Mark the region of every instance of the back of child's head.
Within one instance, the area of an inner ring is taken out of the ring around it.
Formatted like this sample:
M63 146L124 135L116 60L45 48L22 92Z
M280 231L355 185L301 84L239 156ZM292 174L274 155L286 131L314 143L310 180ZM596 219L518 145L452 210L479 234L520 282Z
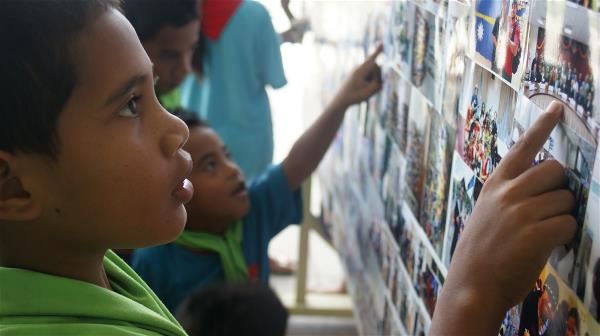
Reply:
M78 51L74 44L79 36L93 20L109 9L118 7L118 0L60 0L44 1L22 0L2 1L0 13L0 43L6 50L0 54L0 72L3 78L0 88L0 151L33 153L54 156L59 150L59 141L56 130L57 119L78 81Z
M198 7L198 0L123 0L123 12L136 31L141 42L154 38L159 32L163 28L167 26L178 27L182 27L199 18Z
M177 312L177 317L182 325L191 336L203 336L207 335L216 336L257 335L264 336L284 336L287 326L288 312L276 295L270 288L260 284L242 283L222 283L208 286L197 291L182 303Z

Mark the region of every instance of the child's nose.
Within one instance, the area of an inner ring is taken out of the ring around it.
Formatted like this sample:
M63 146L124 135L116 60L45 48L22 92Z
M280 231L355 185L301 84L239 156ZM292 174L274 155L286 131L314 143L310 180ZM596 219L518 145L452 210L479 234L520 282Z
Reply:
M162 138L160 143L162 152L165 157L172 157L184 146L188 139L189 135L189 129L182 120L178 118L167 112L165 112L167 120L165 123L167 126L166 134L164 134Z

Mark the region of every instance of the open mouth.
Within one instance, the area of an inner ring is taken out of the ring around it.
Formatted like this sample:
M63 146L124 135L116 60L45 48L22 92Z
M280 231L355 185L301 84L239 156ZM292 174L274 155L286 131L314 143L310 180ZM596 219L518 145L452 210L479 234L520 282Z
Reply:
M179 201L184 204L189 202L192 198L193 197L194 189L192 184L188 179L184 179L177 187L173 192L172 195Z
M245 196L247 193L247 188L245 182L241 181L232 192L232 196Z

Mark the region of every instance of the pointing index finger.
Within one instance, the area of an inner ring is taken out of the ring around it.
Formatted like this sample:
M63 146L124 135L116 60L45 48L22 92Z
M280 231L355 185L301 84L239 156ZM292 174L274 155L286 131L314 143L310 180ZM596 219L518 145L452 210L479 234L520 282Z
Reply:
M531 165L535 157L549 137L552 131L562 118L563 109L563 105L557 101L553 101L534 123L521 137L501 162L497 170L498 173L508 178L515 178L531 167Z

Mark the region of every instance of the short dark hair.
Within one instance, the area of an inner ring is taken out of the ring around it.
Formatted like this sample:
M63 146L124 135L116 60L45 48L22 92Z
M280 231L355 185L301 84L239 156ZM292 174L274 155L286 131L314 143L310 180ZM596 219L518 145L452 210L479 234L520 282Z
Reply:
M191 22L199 19L198 4L198 0L123 0L123 11L128 20L130 21L137 33L141 42L154 38L158 34L160 30L166 26L182 27Z
M176 315L181 324L191 336L211 335L220 336L254 335L269 336L281 336L285 334L287 326L288 312L272 289L258 283L218 283L203 288L193 293L189 298L185 300L179 308Z
M0 72L2 79L0 86L0 150L11 152L39 153L53 157L58 153L59 141L56 131L56 123L78 80L76 52L73 42L77 36L97 18L111 8L118 8L119 4L118 0L9 0L2 1L0 13L0 45L7 49L0 53Z
M198 117L197 114L184 108L180 107L171 112L183 121L189 128L194 127L210 127L208 123L204 120Z

